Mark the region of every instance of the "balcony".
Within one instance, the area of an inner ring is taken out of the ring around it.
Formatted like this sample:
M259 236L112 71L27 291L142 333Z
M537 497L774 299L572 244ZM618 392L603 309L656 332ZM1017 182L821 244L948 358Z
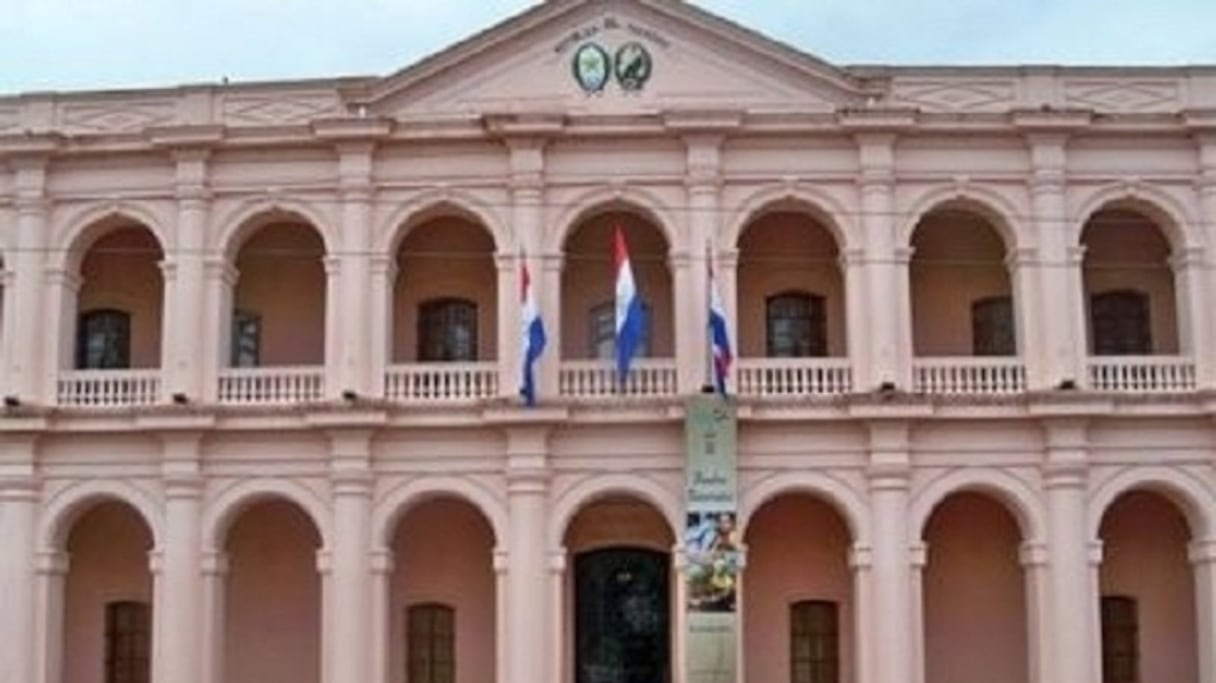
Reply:
M1087 364L1088 388L1097 391L1132 393L1159 393L1192 391L1196 389L1196 376L1194 362L1187 356L1099 356L1089 358Z
M584 399L598 399L619 397L638 398L674 397L678 393L676 360L672 359L642 359L634 362L624 384L619 384L615 367L609 360L563 361L559 373L559 393L563 398Z
M218 399L220 403L232 405L283 405L301 403L319 402L323 399L324 368L317 366L292 367L229 368L220 371Z
M1019 357L966 356L962 357L942 357L914 358L913 363L913 391L917 393L940 395L1008 395L1026 391L1026 370Z
M384 388L385 396L388 400L406 403L449 403L468 402L492 398L498 395L498 362L492 361L468 363L423 363L394 365L388 368L385 377Z
M849 393L852 389L852 369L848 358L749 358L738 361L737 382L739 395L751 397L831 396Z
M159 401L161 371L156 369L120 370L106 369L102 370L73 370L61 372L57 384L57 405L65 407L102 408L112 408L153 405Z

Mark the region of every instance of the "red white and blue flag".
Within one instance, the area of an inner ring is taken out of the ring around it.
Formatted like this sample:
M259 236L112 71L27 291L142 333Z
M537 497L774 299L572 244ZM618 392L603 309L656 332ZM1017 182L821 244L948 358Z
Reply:
M731 365L733 361L733 355L725 310L714 275L711 263L708 272L709 306L709 337L712 359L712 368L715 389L722 395L727 395L727 381Z
M643 343L646 327L645 313L641 297L636 286L624 233L618 225L615 232L614 244L615 286L615 315L616 367L619 381L623 382L627 377L632 361Z
M545 347L547 340L543 322L534 295L526 259L521 258L520 280L521 284L521 323L522 377L520 393L528 407L536 404L535 366Z

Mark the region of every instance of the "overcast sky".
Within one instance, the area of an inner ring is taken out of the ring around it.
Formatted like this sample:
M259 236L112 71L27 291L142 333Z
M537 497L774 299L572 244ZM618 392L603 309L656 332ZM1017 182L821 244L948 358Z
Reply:
M387 74L532 5L527 0L0 0L0 92L169 85L230 79L249 80ZM836 63L995 63L1144 64L1216 63L1216 0L696 0L703 7Z

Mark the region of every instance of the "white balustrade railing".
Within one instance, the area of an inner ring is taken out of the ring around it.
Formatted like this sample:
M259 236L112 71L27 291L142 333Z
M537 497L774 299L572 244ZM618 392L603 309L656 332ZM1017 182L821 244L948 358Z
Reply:
M318 402L323 398L324 368L317 366L300 367L278 367L232 368L221 370L219 378L219 402L226 404L251 405L266 404L281 405L299 403Z
M1100 356L1088 358L1088 380L1090 389L1098 391L1137 392L1169 392L1190 391L1196 388L1195 364L1189 357L1177 356Z
M394 365L388 368L385 377L385 397L390 400L406 402L457 402L492 398L498 394L498 362L469 363L425 363Z
M574 361L562 361L559 373L559 392L563 397L574 398L641 397L662 397L673 396L678 394L676 362L672 359L639 359L633 363L629 374L624 383L619 383L615 366L612 361L600 360Z
M1002 357L981 356L977 357L939 357L917 358L913 359L913 390L918 393L953 395L1000 395L1018 393L1026 390L1026 368L1019 357Z
M737 393L742 396L829 396L849 393L852 389L852 377L851 366L848 358L744 358L737 361Z
M108 369L104 370L74 370L61 372L57 384L57 402L59 406L82 407L116 407L153 405L159 401L161 371L157 369Z

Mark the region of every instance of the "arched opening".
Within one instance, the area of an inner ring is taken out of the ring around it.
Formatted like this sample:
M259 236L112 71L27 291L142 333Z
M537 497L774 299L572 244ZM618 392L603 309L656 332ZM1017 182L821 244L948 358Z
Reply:
M1018 352L1015 309L1009 272L1005 264L1006 248L998 231L987 218L972 210L952 207L936 209L926 214L915 227L911 242L914 249L910 267L914 355L920 357L981 356L1016 356Z
M496 585L493 567L494 533L488 521L474 505L456 498L443 497L427 500L410 509L399 522L390 541L395 565L389 586L389 682L394 683L477 683L496 680Z
M327 325L327 277L325 265L325 244L315 227L293 214L275 214L258 218L242 231L246 237L235 254L236 281L231 296L230 326L225 363L232 368L300 366L322 366L325 362Z
M108 500L89 507L70 527L65 545L68 567L64 589L62 682L67 683L148 683L151 671L153 588L148 556L154 544L151 532L138 510L123 502Z
M852 541L848 525L836 509L818 497L802 493L786 493L766 503L752 515L746 529L747 565L743 574L743 619L745 680L802 683L844 683L857 680L855 630L857 616L854 598L854 580L848 561Z
M567 527L564 544L571 558L565 582L565 605L561 630L566 662L562 675L565 683L596 683L600 681L671 681L676 604L670 556L674 540L669 524L654 506L634 498L616 496L589 503L576 514Z
M1082 274L1086 309L1088 350L1091 356L1124 356L1177 355L1182 348L1175 287L1175 277L1170 263L1171 245L1159 225L1145 213L1134 208L1118 206L1103 209L1090 216L1080 236L1084 250Z
M1197 636L1195 583L1188 559L1188 545L1191 535L1186 518L1171 500L1157 493L1146 491L1132 491L1117 498L1104 513L1099 532L1103 550L1099 578L1101 656L1103 680L1107 683L1137 683L1144 680L1165 683L1197 683L1199 679L1198 660L1200 643Z
M561 284L562 306L562 358L567 360L594 359L610 363L615 353L614 303L616 277L613 260L613 235L619 225L627 242L637 288L647 314L648 325L638 356L667 359L674 357L674 333L672 303L672 280L668 262L668 245L659 227L638 212L624 210L610 210L586 217L572 231L566 240Z
M738 242L737 299L738 354L742 358L799 358L842 357L847 355L844 284L839 262L839 248L830 230L809 213L790 209L765 212L747 224Z
M241 512L228 529L224 545L228 559L228 573L224 590L224 682L229 683L321 683L321 581L317 566L320 535L308 514L293 503L278 498L253 504Z
M1030 668L1026 578L1019 557L1022 538L1017 521L999 501L980 493L964 492L951 495L938 505L924 528L923 536L927 547L927 563L922 574L925 672L926 683L963 683L980 679L997 683L1021 683L1028 680Z

